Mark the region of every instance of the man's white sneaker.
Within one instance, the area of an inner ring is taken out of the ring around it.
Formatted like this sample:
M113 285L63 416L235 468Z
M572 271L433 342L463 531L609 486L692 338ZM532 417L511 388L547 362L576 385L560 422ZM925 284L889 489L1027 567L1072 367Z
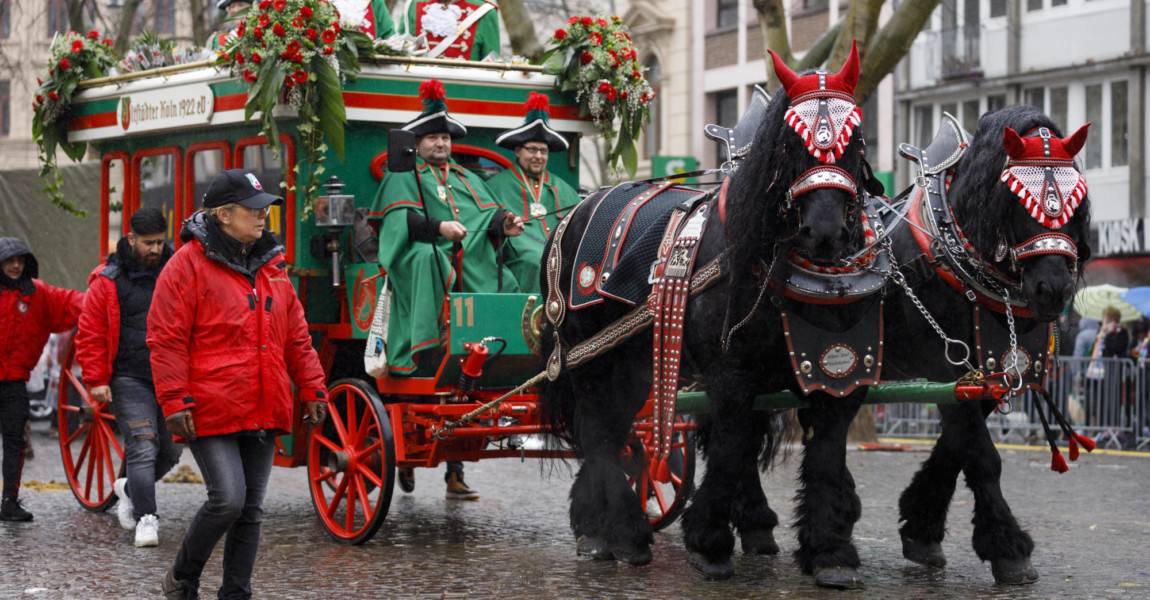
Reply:
M156 516L149 514L142 517L136 527L135 547L151 547L158 546L158 520Z
M126 478L119 478L114 483L113 489L115 494L118 498L117 509L117 514L120 525L125 529L134 531L137 527L137 523L133 513L133 506L131 501L126 492L125 486L127 482Z

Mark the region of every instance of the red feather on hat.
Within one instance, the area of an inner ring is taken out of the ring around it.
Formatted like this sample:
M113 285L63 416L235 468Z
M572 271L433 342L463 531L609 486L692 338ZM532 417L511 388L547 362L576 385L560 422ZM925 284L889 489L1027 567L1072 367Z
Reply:
M528 112L535 110L539 110L549 112L549 98L547 95L536 92L530 92L525 105Z
M443 100L446 96L444 88L441 82L436 79L431 79L420 84L419 92L421 100L431 100L429 101Z

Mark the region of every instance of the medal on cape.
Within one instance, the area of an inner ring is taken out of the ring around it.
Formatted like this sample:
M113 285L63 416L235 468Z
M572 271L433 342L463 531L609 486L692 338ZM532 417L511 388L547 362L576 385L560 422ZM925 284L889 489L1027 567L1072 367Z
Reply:
M542 204L538 202L532 202L529 206L529 216L532 218L537 218L545 216L547 212L546 207Z
M437 188L437 192L438 198L442 201L447 201L447 191L444 185L438 185Z

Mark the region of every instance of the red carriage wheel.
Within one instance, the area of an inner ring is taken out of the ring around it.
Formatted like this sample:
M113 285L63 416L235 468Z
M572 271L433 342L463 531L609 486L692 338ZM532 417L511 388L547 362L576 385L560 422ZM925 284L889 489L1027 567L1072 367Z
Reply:
M674 522L682 512L693 490L696 459L693 424L676 417L672 447L669 458L670 476L667 481L659 481L656 475L655 422L650 418L635 422L630 443L624 449L624 469L654 530L660 530Z
M328 393L328 417L320 428L312 428L308 441L308 468L309 487L316 512L328 532L336 541L346 544L362 544L371 538L381 526L388 511L394 486L395 464L393 435L383 404L368 383L358 379L340 379L333 384Z
M69 341L68 350L61 368L57 417L62 462L69 485L75 497L85 509L95 512L103 512L117 501L113 491L113 484L122 473L124 462L124 448L117 435L117 427L109 405L93 401L80 378L73 369L75 350L73 341Z

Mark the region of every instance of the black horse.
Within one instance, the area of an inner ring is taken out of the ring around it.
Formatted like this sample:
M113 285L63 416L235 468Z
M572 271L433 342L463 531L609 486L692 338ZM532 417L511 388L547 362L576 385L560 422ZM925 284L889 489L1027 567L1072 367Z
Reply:
M1012 106L983 116L965 153L959 146L970 138L948 115L937 138L924 152L908 147L907 156L922 160L924 176L909 203L908 219L892 233L893 253L925 309L948 335L972 348L971 365L955 365L962 357L961 347L954 342L949 349L907 294L898 294L886 302L886 377L893 379L921 377L940 382L954 381L975 367L988 371L1011 371L1014 384L1041 390L1051 323L1073 295L1082 266L1089 256L1087 241L1090 208L1084 184L1072 160L1086 139L1086 126L1067 139L1049 117L1030 107ZM990 562L997 583L1028 584L1038 579L1029 559L1035 545L1012 514L1000 488L1001 460L984 422L997 404L984 401L939 405L942 421L941 435L932 452L899 500L904 557L919 564L940 567L946 564L941 547L947 512L960 472L975 498L973 545L979 559ZM1017 338L1017 350L1011 349L1010 334ZM1056 467L1062 459L1055 448Z
M725 578L733 573L734 530L740 536L744 553L774 554L779 550L772 533L779 521L763 494L758 471L775 449L771 414L751 409L756 394L800 387L790 361L780 304L795 260L808 265L833 265L863 245L865 233L861 217L866 188L873 188L852 92L858 76L858 56L854 51L839 73L794 74L775 58L776 70L783 85L766 108L762 122L724 200L709 199L694 266L721 264L723 278L687 301L682 334L682 374L704 382L711 406L704 426L707 470L683 517L684 538L694 567L710 578ZM638 195L650 185L624 185L590 198L573 211L549 242L542 287L548 296L543 355L556 378L543 387L543 408L584 457L571 491L570 521L579 554L643 565L651 560L652 531L636 495L622 476L620 456L636 414L652 395L652 338L646 334L604 341L602 353L573 367L568 361L573 348L624 322L636 310L628 303L608 301L576 308L576 297L608 279L580 258L580 247L595 213L616 194ZM800 566L833 584L857 580L857 573L838 570L839 563L859 564L849 538L860 505L841 455L847 429L817 427L807 441L803 465L804 492L800 508ZM860 389L837 399L819 391L811 394L807 422L831 422L829 415L854 415L864 392ZM818 326L838 332L857 319L857 307L849 303L844 309L804 315Z

